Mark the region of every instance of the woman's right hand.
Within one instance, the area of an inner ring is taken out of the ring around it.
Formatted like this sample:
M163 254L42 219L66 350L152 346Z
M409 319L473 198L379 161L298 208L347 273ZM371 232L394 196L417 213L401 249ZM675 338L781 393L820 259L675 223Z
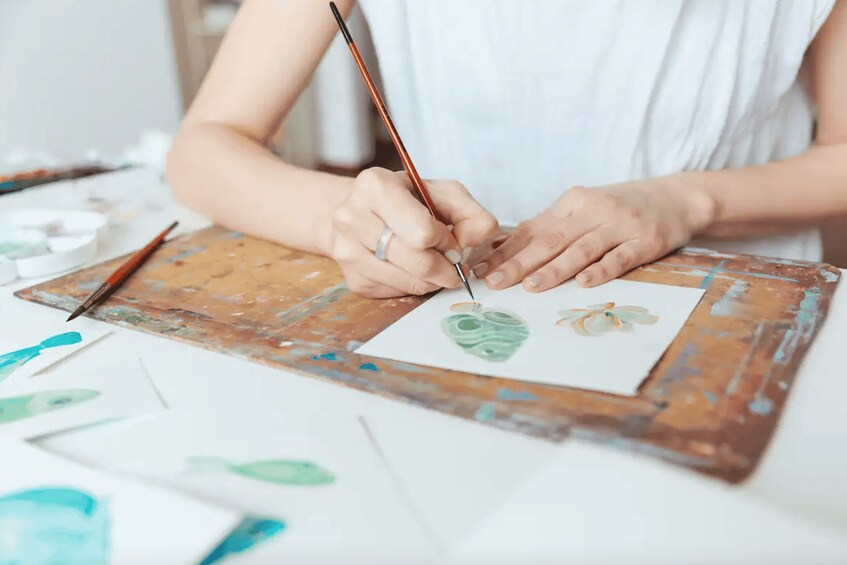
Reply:
M360 173L354 181L350 195L335 209L332 219L329 255L339 263L351 291L372 298L386 298L430 293L441 288L454 288L462 284L453 264L466 258L472 248L486 241L498 231L498 224L495 218L474 200L466 188L458 181L444 180L424 181L439 214L452 228L432 217L427 208L412 195L413 187L406 173L371 167ZM394 232L385 249L386 261L377 260L374 251L386 227Z

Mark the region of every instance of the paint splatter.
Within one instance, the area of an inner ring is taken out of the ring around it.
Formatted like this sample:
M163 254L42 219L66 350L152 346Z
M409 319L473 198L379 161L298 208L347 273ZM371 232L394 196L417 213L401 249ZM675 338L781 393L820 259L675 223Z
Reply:
M505 388L500 388L497 393L497 397L499 400L510 401L528 401L537 400L537 396L527 391L515 391Z
M334 483L335 477L333 473L312 462L296 460L263 460L246 463L237 463L218 457L193 457L188 460L191 470L197 472L225 470L247 478L259 481L281 485L312 486L328 485Z
M528 326L524 320L512 313L504 310L483 308L481 304L473 302L464 302L451 305L450 310L455 314L444 319L441 325L443 332L457 345L468 353L484 360L495 362L503 362L511 358L529 336Z
M717 404L718 402L718 398L716 394L712 391L706 390L707 391L703 391L703 393L708 402L713 406Z
M324 360L333 362L338 360L335 353L326 353L318 355L312 356L311 359L317 361Z
M379 368L373 363L365 363L359 366L360 371L361 370L376 372L378 372Z
M483 403L475 413L474 418L479 421L483 422L493 420L496 415L496 409L494 405L490 403Z
M770 414L773 408L773 402L769 399L759 394L758 393L753 400L749 402L748 407L751 412L758 415L763 416Z
M608 302L604 304L591 305L586 309L579 308L563 310L558 313L563 318L557 321L557 325L570 327L577 333L584 336L592 336L601 335L613 331L631 331L635 324L642 324L649 325L654 324L659 320L658 316L651 315L647 309L639 306L616 306L614 302Z
M100 391L85 389L68 389L66 390L56 390L42 391L23 396L0 398L0 425L24 419L45 413L69 407L94 399L100 395Z
M261 544L271 539L285 530L286 526L285 522L272 518L264 518L253 516L247 516L199 565L212 565L226 559L230 556L250 551L257 545Z
M710 311L713 316L726 317L733 316L735 308L741 298L748 290L748 284L742 280L735 280L732 284L721 298L713 304Z
M87 493L71 487L45 487L16 492L0 498L0 562L21 565L104 565L108 562L110 530L108 506Z
M82 342L82 336L77 332L66 332L68 333L59 334L43 340L40 344L1 355L0 356L0 383L7 378L15 371L30 361L37 357L45 350L52 348L76 344Z

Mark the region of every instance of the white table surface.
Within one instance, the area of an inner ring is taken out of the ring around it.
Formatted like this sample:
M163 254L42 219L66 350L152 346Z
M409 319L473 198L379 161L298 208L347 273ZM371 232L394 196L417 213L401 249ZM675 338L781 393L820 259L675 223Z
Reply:
M775 436L756 473L742 486L731 486L648 459L575 441L553 444L276 369L265 367L146 334L115 327L112 335L56 365L48 371L86 371L134 357L140 358L170 409L237 414L238 410L280 412L303 418L366 418L382 448L448 556L462 562L515 562L506 556L521 556L522 562L567 562L565 557L596 562L696 562L706 556L726 562L780 562L781 544L766 541L776 535L798 555L815 556L820 562L847 563L847 372L843 363L847 341L847 285L840 284L827 319L801 367ZM175 217L182 219L181 232L204 227L207 222L175 203L153 174L123 173L117 176L62 183L0 198L0 208L47 206L72 209L88 206L85 195L115 183L115 193L143 194L157 203L141 216L113 229L110 241L98 252L97 262L141 246ZM0 329L17 324L37 324L52 316L44 307L15 299L11 293L36 281L18 281L0 288ZM45 440L42 445L58 451L82 450L97 430L81 430ZM738 518L730 528L721 516ZM578 535L573 527L584 524ZM496 547L496 556L485 555Z

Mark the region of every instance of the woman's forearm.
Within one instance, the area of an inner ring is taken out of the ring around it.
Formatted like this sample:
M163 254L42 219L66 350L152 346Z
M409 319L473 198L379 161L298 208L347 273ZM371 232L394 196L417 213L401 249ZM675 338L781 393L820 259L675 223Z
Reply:
M167 177L175 194L182 202L204 214L216 223L247 234L311 252L327 254L330 247L330 220L332 212L347 196L353 179L304 169L283 162L259 143L227 126L213 123L200 123L182 129L177 137L168 158Z
M711 201L711 221L697 236L716 238L733 238L758 236L790 231L819 224L828 219L847 216L847 142L825 145L814 145L807 151L793 158L744 168L697 172L685 172L666 179L681 190L695 190Z

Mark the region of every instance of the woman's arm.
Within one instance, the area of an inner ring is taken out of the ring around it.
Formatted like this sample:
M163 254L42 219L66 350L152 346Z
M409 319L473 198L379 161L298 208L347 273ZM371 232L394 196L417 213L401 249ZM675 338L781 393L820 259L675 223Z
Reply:
M847 215L847 72L847 0L839 0L808 50L806 62L811 96L818 110L818 126L813 146L802 154L786 160L731 170L680 173L658 178L603 187L570 189L542 214L521 224L503 244L473 268L494 289L502 289L522 282L527 291L542 292L574 277L580 285L594 286L620 276L634 268L664 256L696 236L734 238L778 233L816 224L829 218Z
M817 127L814 144L809 150L793 158L752 167L695 173L681 173L675 180L684 184L689 181L714 201L714 219L697 235L728 238L761 234L777 230L818 224L823 220L847 215L847 2L839 0L810 47L805 64L810 95L817 109Z
M168 159L167 178L179 199L224 226L285 245L330 256L339 263L351 290L376 298L428 293L442 287L456 287L460 281L452 265L462 258L462 249L480 244L497 230L497 221L474 201L469 192L456 181L426 181L431 195L445 223L432 218L424 206L412 196L408 176L379 169L369 169L353 179L307 170L282 162L267 149L268 140L300 94L338 29L327 3L316 0L247 0L240 10L176 138ZM393 231L384 262L374 258L375 247L387 227ZM354 0L337 0L343 14L348 15Z
M353 180L291 166L279 160L265 146L306 85L337 30L326 3L313 0L247 0L241 8L178 133L168 158L167 178L178 198L218 223L239 231L313 252L330 253L330 224L316 219L327 216L349 193ZM351 8L352 0L341 0L337 3L345 16Z

